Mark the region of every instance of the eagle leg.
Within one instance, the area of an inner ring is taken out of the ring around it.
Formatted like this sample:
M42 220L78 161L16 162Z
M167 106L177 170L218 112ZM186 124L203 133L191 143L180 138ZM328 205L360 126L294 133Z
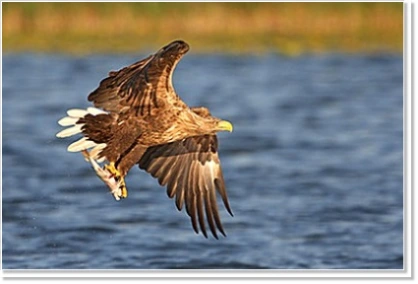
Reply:
M114 162L110 162L110 164L104 166L104 169L111 173L114 178L118 183L119 185L119 189L121 193L120 197L125 198L127 198L128 193L127 190L125 182L123 177L120 173L115 167L115 166Z
M89 154L88 150L83 150L82 153L85 158L89 161L99 178L109 187L110 191L113 195L116 200L120 200L120 197L125 198L127 197L127 192L124 180L125 179L121 178L119 173L114 167L113 162L109 165L105 165L103 170L99 165Z

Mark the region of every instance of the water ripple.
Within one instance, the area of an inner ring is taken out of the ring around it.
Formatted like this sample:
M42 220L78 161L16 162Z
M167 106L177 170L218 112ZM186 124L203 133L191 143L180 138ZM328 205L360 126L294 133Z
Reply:
M65 150L70 140L55 139L55 135L60 129L57 120L71 107L88 107L87 96L107 73L135 61L142 56L116 56L102 55L83 57L31 54L3 55L3 89L2 168L3 268L88 269L322 269L330 268L359 269L399 269L403 267L403 65L402 56L386 55L351 55L329 54L288 58L271 54L263 56L188 55L179 64L173 79L177 92L189 105L206 105L213 114L234 123L234 133L219 133L220 155L234 217L229 216L221 204L220 213L227 236L217 240L196 235L185 212L178 212L173 202L153 178L134 166L127 179L130 194L128 199L116 202L82 157Z

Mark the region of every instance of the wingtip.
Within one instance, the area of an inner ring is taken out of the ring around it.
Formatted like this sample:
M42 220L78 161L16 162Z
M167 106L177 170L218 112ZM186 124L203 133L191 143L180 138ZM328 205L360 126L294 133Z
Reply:
M226 237L226 234L223 228L222 227L218 227L219 230L221 234L225 237Z
M233 217L234 215L230 206L228 202L228 200L224 200L224 206L227 211L230 215L231 216Z

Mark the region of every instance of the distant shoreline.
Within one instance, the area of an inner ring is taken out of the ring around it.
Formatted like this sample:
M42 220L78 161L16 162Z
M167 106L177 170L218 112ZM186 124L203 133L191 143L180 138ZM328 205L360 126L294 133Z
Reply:
M281 3L277 2L263 3L26 3L3 3L3 52L53 52L83 54L94 53L129 53L153 50L174 39L180 38L189 42L194 52L209 52L252 53L277 52L289 55L308 53L337 52L403 52L403 3L378 2L372 3Z

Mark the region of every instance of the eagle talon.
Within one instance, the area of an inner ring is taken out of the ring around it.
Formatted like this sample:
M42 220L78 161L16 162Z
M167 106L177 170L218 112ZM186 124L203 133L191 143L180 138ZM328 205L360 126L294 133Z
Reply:
M117 190L113 190L112 192L116 199L116 194L118 197L127 198L127 194L128 196L126 185L124 179L120 173L115 167L114 162L110 162L110 164L104 166L104 170L105 170L110 173L110 174L115 180L118 184Z
M105 184L109 187L110 191L113 195L116 200L120 200L120 198L127 198L127 191L124 179L121 175L119 171L114 167L114 163L112 161L109 165L105 165L102 169L99 165L96 160L95 160L90 156L88 151L85 150L81 152L83 155L91 164L96 173Z

